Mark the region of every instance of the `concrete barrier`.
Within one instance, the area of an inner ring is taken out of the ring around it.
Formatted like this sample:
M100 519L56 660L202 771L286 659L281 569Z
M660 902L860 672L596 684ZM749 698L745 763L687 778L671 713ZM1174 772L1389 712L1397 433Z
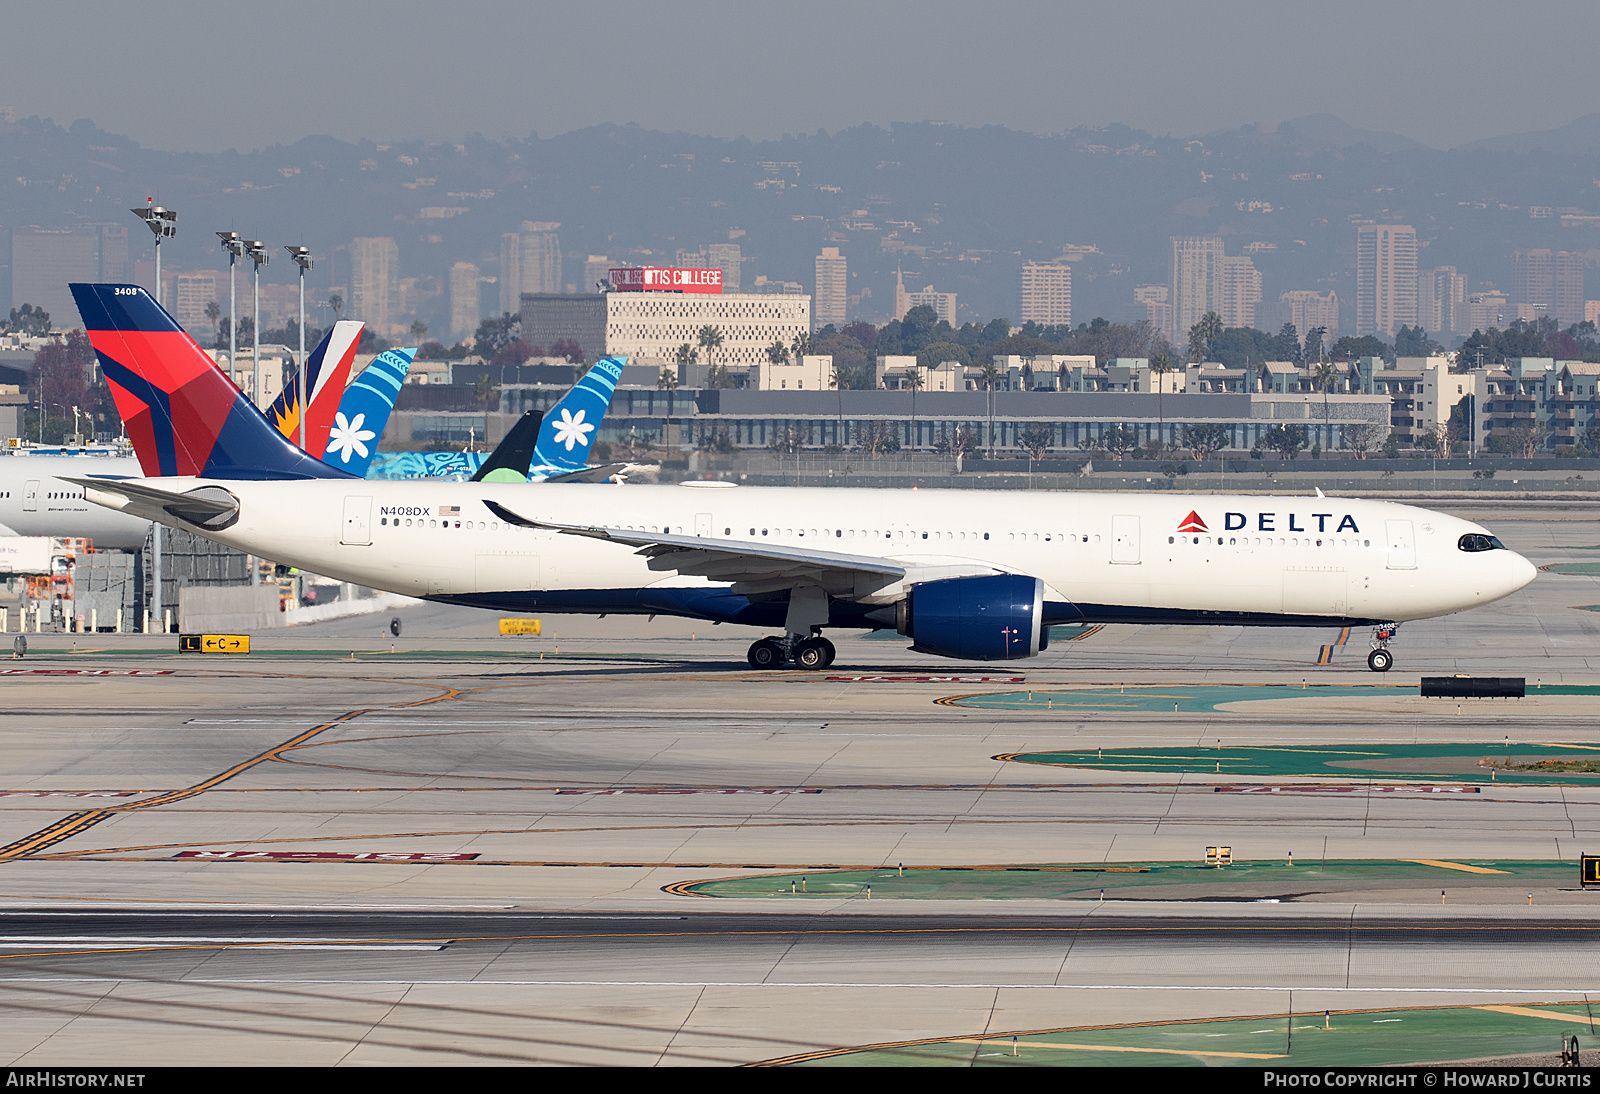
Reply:
M279 590L276 585L252 586L192 586L180 588L178 610L180 632L185 634L208 633L246 634L287 626L281 609Z

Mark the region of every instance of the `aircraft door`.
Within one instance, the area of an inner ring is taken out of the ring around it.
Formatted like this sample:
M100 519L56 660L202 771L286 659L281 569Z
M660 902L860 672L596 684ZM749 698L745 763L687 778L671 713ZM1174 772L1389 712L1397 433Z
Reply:
M28 512L37 511L39 492L39 480L27 480L24 486L22 510Z
M370 520L372 501L371 496L347 496L344 500L343 521L341 539L341 543L348 545L371 545Z
M1388 545L1387 569L1416 569L1415 541L1412 522L1407 520L1390 520L1385 522Z
M1140 518L1135 515L1113 515L1112 530L1112 555L1111 560L1113 564L1140 564Z
M694 533L696 537L707 538L713 536L713 522L712 515L708 513L700 513L695 515Z

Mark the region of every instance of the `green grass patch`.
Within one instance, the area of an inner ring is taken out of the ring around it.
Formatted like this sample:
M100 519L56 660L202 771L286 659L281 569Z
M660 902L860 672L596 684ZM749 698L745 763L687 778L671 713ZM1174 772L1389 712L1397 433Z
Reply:
M1068 1029L1019 1033L1014 1056L1011 1033L904 1044L869 1046L776 1061L807 1066L936 1066L1256 1067L1390 1066L1559 1053L1561 1039L1576 1033L1586 1045L1595 1035L1589 1004L1581 1000L1556 1004L1495 1003L1478 1006L1281 1014L1253 1018Z
M987 867L923 867L826 870L724 878L670 887L674 893L719 898L870 899L900 899L981 899L985 900L1096 899L1102 890L1155 890L1177 886L1204 886L1216 889L1291 892L1323 891L1331 886L1404 883L1457 888L1493 883L1494 879L1539 887L1579 885L1578 864L1545 860L1453 860L1451 867L1396 860L1339 860L1320 862L1314 859L1299 861L1244 862L1225 867L1208 867L1199 862L1152 862L1022 865ZM1158 891L1145 899L1161 899Z
M1482 783L1496 782L1543 783L1558 781L1585 783L1600 781L1600 773L1586 774L1578 768L1555 769L1539 765L1548 759L1579 764L1600 756L1596 746L1487 742L1462 744L1353 744L1289 747L1182 747L1123 749L1085 749L1003 754L999 759L1026 763L1143 773L1374 779L1398 779Z
M1570 563L1556 563L1546 565L1540 568L1546 571L1559 574L1583 576L1600 576L1600 562L1572 562Z

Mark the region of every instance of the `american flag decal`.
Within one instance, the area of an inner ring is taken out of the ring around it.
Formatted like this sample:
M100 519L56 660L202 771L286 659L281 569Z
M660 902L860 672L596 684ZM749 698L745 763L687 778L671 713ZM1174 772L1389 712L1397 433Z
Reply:
M439 510L440 517L460 516L460 510L459 506L450 506L440 505Z

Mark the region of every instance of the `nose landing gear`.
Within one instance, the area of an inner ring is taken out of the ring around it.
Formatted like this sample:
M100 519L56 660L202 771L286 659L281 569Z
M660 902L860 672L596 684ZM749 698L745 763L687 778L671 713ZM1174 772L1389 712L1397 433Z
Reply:
M1389 644L1397 631L1399 624L1383 624L1375 628L1372 643L1372 649L1367 658L1368 668L1375 672L1386 672L1390 670L1395 659L1389 649Z

